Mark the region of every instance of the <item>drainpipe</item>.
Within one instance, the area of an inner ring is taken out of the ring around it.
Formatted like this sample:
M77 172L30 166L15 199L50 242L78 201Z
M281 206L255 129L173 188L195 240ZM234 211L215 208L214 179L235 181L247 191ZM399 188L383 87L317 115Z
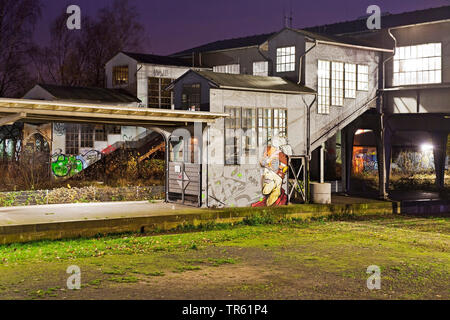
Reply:
M385 64L395 56L396 52L397 43L397 39L395 37L391 32L391 28L388 28L388 33L390 37L394 40L394 50L393 55L392 55L384 60L382 63L382 72L383 78L382 85L382 89L385 89L385 78L386 80L385 73Z
M386 169L386 161L385 142L384 113L384 92L381 92L380 97L381 97L380 110L380 118L381 152L381 157L383 158L382 165L381 171L382 170L383 181L381 181L380 190L381 197L385 199L387 198L386 181L387 175L389 174ZM387 29L389 36L393 39L394 43L393 54L382 62L382 89L384 90L386 86L385 64L395 56L397 44L397 40L391 31L391 27Z
M314 45L306 51L300 56L299 67L299 77L298 84L301 84L305 82L303 82L302 69L303 71L302 65L303 59L306 55L308 53L314 48L317 46L317 40L315 40L314 43Z
M307 107L307 128L306 147L307 151L306 168L306 184L305 191L306 197L305 202L309 204L310 194L310 172L311 150L311 144L310 139L311 141L310 132L310 115L312 106L314 105L317 99L317 93L314 93L314 98L310 105L308 106Z

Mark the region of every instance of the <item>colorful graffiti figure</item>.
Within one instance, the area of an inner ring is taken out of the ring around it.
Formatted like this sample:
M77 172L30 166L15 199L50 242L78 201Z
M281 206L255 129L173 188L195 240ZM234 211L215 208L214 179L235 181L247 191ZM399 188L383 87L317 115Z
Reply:
M53 174L57 177L63 177L75 175L83 170L83 162L79 159L74 156L68 156L61 154L56 156L56 160L52 161L51 167Z
M292 148L287 143L286 139L282 137L274 137L266 148L263 157L260 162L261 166L264 168L263 177L263 184L262 193L264 197L263 199L252 204L252 207L271 206L279 206L287 204L287 196L283 187L282 187L285 176L288 169L288 155L292 155Z

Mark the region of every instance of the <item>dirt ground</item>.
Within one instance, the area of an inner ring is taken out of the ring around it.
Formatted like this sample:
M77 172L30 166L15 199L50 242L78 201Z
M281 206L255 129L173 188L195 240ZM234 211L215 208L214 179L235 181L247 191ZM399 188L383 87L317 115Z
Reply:
M392 217L355 221L336 221L273 225L239 226L225 229L179 234L132 236L128 235L95 239L49 242L0 247L0 299L258 299L450 299L450 275L448 267L450 263L450 218ZM81 290L69 290L66 284L69 276L66 272L69 265L78 265L81 270ZM381 270L381 289L369 290L366 283L369 276L366 271L369 265L378 265Z

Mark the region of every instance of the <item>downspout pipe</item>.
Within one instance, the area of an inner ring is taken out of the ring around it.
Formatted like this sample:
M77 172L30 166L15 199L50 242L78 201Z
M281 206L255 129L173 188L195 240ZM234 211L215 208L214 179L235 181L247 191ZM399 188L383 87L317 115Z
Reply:
M386 181L386 177L389 173L386 170L386 162L384 141L385 137L384 118L385 118L384 113L384 92L381 92L379 95L381 99L380 108L379 113L380 111L380 126L381 144L383 161L383 165L381 169L383 174L384 179L381 183L380 189L381 196L383 199L387 199ZM396 53L397 40L391 31L391 28L388 28L387 32L394 42L393 54L382 62L382 89L384 90L386 86L386 82L385 65L389 60L393 59Z
M312 107L315 103L317 99L317 93L314 93L314 98L310 105L307 106L307 128L306 147L307 151L306 168L306 180L305 193L306 197L305 202L309 204L310 198L310 172L311 150L311 144L310 131L311 131L310 127L311 109Z
M315 40L313 46L311 47L307 50L300 56L299 65L299 79L297 84L304 84L304 80L302 74L303 69L302 67L303 59L306 55L308 53L317 46L317 40Z
M382 85L382 89L385 89L386 86L385 81L386 83L385 68L385 64L394 57L396 53L397 41L397 40L391 31L391 28L387 28L389 29L387 30L389 35L394 41L394 45L393 54L389 57L382 61L382 74L383 78Z

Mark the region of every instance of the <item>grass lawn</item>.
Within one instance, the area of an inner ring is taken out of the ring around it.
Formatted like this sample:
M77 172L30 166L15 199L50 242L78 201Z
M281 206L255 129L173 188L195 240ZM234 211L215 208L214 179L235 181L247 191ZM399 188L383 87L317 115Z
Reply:
M123 235L99 238L41 242L0 246L0 299L293 299L450 299L450 217L431 218L396 216L386 216L339 221L289 222L278 224L219 226L214 229L189 233L154 235ZM366 270L371 264L381 267L381 290L368 290L366 284L368 276ZM69 275L66 271L71 264L81 267L81 290L68 290L66 284Z

